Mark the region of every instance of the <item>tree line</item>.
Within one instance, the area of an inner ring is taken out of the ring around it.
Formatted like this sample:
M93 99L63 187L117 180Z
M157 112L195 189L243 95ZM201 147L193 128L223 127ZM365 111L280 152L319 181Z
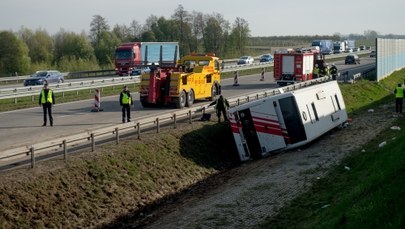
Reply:
M234 58L244 55L255 55L260 54L257 50L264 50L262 46L269 51L271 47L287 47L310 44L313 39L324 39L339 40L344 38L341 34L336 33L331 36L285 36L251 37L249 25L245 19L238 17L231 23L218 13L206 14L195 11L190 12L184 9L182 5L178 5L169 19L151 14L142 25L134 19L127 25L115 25L111 27L105 18L100 15L94 15L90 23L90 31L78 33L62 30L51 36L46 30L42 29L33 30L22 27L18 32L6 31L0 31L0 76L20 75L28 74L41 69L56 69L66 72L106 69L114 69L114 52L119 43L140 41L147 42L160 42L179 41L180 55L185 55L191 52L205 53L212 52L222 58ZM366 30L363 35L350 34L347 38L368 41L371 45L379 34L371 30ZM391 38L397 35L386 35Z
M76 71L106 69L112 69L114 65L114 52L119 43L140 41L147 42L156 42L179 41L180 55L185 55L191 52L201 52L205 53L212 52L223 58L243 55L250 35L249 23L244 19L238 16L232 24L226 20L222 15L217 13L209 14L194 11L188 12L180 4L174 11L170 18L160 17L151 14L143 25L134 19L127 25L115 25L111 28L105 18L100 15L94 15L90 24L90 29L88 33L84 32L78 33L62 30L51 36L46 30L42 29L33 30L22 27L18 32L8 31L0 31L0 75L3 76L28 74L36 70L53 68L62 71Z

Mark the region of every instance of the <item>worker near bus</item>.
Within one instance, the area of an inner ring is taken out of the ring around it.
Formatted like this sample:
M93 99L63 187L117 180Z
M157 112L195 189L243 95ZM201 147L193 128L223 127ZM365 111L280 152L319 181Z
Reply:
M44 86L40 93L39 98L39 105L43 107L43 125L41 126L46 126L47 124L47 115L49 116L50 126L53 126L52 107L55 103L55 98L52 90L48 88L48 84L44 84Z
M331 76L330 75L330 68L328 63L326 63L326 66L325 64L323 71L324 69L323 75L327 77Z
M129 90L128 91L128 87L125 85L124 84L123 90L120 94L120 98L119 99L120 105L122 108L122 122L125 123L125 118L129 123L131 120L131 111L130 109L133 104L133 100Z
M208 105L208 107L214 105L215 105L216 112L218 119L218 123L222 122L221 121L221 112L224 117L224 121L227 122L228 120L227 115L227 111L229 107L229 102L221 95L220 94L219 98L214 101Z
M315 79L319 78L320 69L319 68L318 64L315 64L315 66L313 70L313 78Z
M396 104L396 113L402 113L402 108L404 96L404 89L401 84L400 82L394 91Z
M336 80L337 78L338 69L337 68L335 64L332 64L332 67L330 69L330 73L332 77L332 80Z

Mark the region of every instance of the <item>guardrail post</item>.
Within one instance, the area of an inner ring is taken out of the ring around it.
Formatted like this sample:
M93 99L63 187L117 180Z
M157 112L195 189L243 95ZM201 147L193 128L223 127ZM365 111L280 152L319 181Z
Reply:
M79 95L79 90L77 90L76 93L76 95Z
M16 103L17 105L17 101L18 101L16 97L14 100L15 105Z
M192 122L192 114L190 109L188 113L189 117L189 124L193 123Z
M119 144L119 129L117 128L115 128L116 140L116 144Z
M91 138L92 152L96 151L95 150L95 138L94 133L91 133L90 138Z
M63 144L64 158L65 162L67 162L68 158L67 151L68 153L67 144L66 140L63 140Z
M31 168L35 168L35 158L34 151L34 147L32 147L30 148L31 160Z
M32 95L31 100L33 103L35 101L35 97L36 96Z
M64 99L65 95L65 92L62 92L62 96Z
M156 118L157 134L158 133L160 132L160 129L159 118Z
M140 139L141 130L140 129L140 124L138 121L137 125L136 129L137 127L137 131L138 139Z
M173 121L174 129L178 128L177 127L177 124L176 115L174 112L173 117Z
M240 99L238 97L237 102L237 106L241 105L240 104Z

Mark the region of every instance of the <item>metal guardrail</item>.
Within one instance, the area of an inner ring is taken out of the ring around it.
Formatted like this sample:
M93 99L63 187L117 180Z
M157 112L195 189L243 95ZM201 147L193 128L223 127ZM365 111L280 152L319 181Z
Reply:
M119 77L104 79L92 80L71 82L54 84L50 84L49 87L56 93L60 93L79 90L100 88L113 86L117 86L132 83L136 83L140 82L139 76L127 76L125 77ZM39 85L40 86L35 86L14 88L0 89L0 99L16 99L22 97L32 96L39 95L40 91L42 90L43 86Z
M4 167L20 163L23 161L30 160L31 168L35 167L37 158L52 154L55 157L60 157L62 152L65 161L68 161L69 154L68 153L69 149L76 147L80 144L85 145L90 145L91 150L95 152L96 144L96 140L106 140L106 138L112 139L118 144L120 141L120 137L124 134L132 133L137 135L141 139L141 130L151 129L156 128L156 132L159 133L161 125L173 125L173 129L177 127L177 122L181 120L188 120L189 123L192 123L194 115L201 114L203 107L209 114L214 111L214 107L208 107L206 104L188 109L177 110L173 112L146 118L131 122L112 126L63 137L7 150L0 152L0 167ZM280 88L261 91L227 99L231 106L237 106L252 101L301 88L324 82L329 81L329 76L302 82ZM55 152L60 152L59 154Z

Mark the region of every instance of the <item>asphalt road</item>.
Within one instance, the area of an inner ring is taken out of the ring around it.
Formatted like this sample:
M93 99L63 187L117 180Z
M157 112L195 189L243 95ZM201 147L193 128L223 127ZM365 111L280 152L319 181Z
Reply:
M121 123L121 109L119 105L118 96L101 97L101 106L104 112L91 112L94 102L93 100L87 100L76 102L61 104L57 104L53 109L54 127L42 127L43 119L42 108L40 107L13 111L0 113L0 152L8 149L45 141L58 137L67 136L74 134L96 129ZM225 79L221 82L223 95L228 98L249 93L260 90L273 88L277 87L272 77L273 72L265 73L265 81L259 81L260 78L259 74L239 77L239 87L232 86L234 79ZM133 93L135 106L132 110L132 120L135 121L139 118L172 111L175 108L142 108L139 101L139 93ZM359 65L345 65L341 62L336 62L337 66L340 71L362 67ZM372 63L376 60L372 58L362 58L361 66ZM200 105L208 103L208 101L195 102L195 105Z

